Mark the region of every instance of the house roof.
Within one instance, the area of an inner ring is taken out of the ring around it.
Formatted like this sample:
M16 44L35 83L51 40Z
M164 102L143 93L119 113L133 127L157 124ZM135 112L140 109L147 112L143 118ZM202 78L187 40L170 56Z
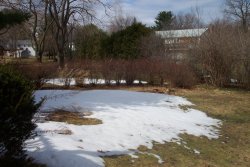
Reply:
M174 38L191 37L198 37L202 35L202 34L208 30L208 28L201 28L199 29L190 29L178 30L174 30L160 31L156 31L155 33L163 38Z

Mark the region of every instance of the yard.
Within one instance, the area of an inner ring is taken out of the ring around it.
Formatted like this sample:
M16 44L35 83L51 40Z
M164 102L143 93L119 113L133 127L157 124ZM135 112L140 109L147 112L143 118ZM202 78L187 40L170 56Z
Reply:
M192 135L182 134L183 144L179 145L173 142L162 144L155 143L153 149L148 149L144 147L139 148L150 153L156 153L161 156L164 162L162 165L157 164L157 159L151 156L141 154L139 159L134 159L133 163L131 163L131 158L128 156L113 157L105 158L106 165L109 167L118 166L173 166L179 167L194 166L219 167L223 166L232 167L237 166L244 167L248 167L250 163L250 121L250 93L245 91L225 89L205 88L197 88L193 90L178 90L175 94L185 97L196 105L193 107L203 111L215 118L221 119L224 122L220 129L221 136L217 139L209 140L205 137L196 137ZM199 150L201 154L194 154L193 147ZM144 91L142 87L141 91Z
M250 28L250 0L192 1L184 3L175 1L132 1L88 0L32 1L2 0L0 12L0 149L0 166L37 167L231 167L250 167ZM212 12L215 19L209 18Z
M91 95L89 91L85 94L87 101L80 103L71 96L67 97L61 93L58 100L52 98L42 109L47 110L53 106L57 110L62 104L64 112L81 110L84 105L88 113L83 122L81 127L70 123L73 114L58 118L58 115L53 115L43 123L38 123L40 137L28 144L28 149L31 156L35 158L38 162L45 162L48 166L52 166L56 164L74 166L103 166L111 167L120 166L211 166L248 166L250 162L250 132L249 128L250 120L250 93L247 91L198 87L196 89L190 90L184 90L180 89L176 90L175 94L186 98L194 104L192 107L189 102L182 98L151 93L141 94L124 91L115 91L105 92L105 96L99 93L104 90L94 91L94 96ZM126 88L126 89L144 92L153 92L156 90L163 92L162 88L150 87L142 87ZM196 110L205 111L209 117L202 113ZM57 122L48 122L46 121L59 121ZM121 97L126 97L123 101ZM69 109L65 106L71 106ZM104 110L110 111L105 113ZM78 118L73 120L77 120L79 124ZM197 110L190 109L191 107Z

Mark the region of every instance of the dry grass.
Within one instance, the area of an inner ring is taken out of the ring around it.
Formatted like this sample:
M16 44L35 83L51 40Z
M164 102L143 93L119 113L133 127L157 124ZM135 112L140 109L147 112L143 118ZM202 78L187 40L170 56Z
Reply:
M37 131L38 134L46 133L50 133L53 134L54 133L64 135L72 135L73 133L71 130L67 129L61 129L59 130L47 130Z
M183 90L179 89L175 91L176 95L185 97L196 105L194 107L203 111L215 118L223 119L223 124L220 130L221 132L219 139L210 140L205 137L197 137L185 134L180 135L185 142L181 145L172 142L164 144L154 143L153 149L148 149L144 147L140 147L139 150L145 152L156 154L163 158L164 163L159 165L156 158L146 154L136 154L140 157L138 159L134 159L128 156L105 157L105 162L107 167L131 167L129 166L138 167L213 167L250 167L250 96L250 92L240 90L222 89L198 87L198 88L191 90ZM195 154L194 149L199 150L201 154ZM141 88L136 91L146 90L145 88ZM191 149L186 149L184 145L189 148ZM185 109L188 106L184 106Z
M193 90L183 90L179 89L175 94L181 96L185 97L197 105L192 108L196 108L205 112L209 115L218 118L229 121L234 121L245 122L243 121L249 122L250 120L249 114L250 104L250 92L241 90L225 89L207 88L199 87ZM245 118L245 115L249 115L247 116Z
M49 121L62 122L66 122L70 124L79 125L95 125L102 124L102 121L98 119L92 118L86 118L84 114L80 112L78 112L66 111L62 109L58 109L57 111L52 112L47 116L46 120Z

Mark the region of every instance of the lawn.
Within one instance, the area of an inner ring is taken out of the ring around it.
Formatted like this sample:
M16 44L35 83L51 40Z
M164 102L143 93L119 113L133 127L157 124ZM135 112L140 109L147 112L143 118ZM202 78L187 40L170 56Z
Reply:
M49 160L52 162L48 166L54 165L61 161L65 161L65 165L71 164L79 167L79 162L83 162L82 166L102 166L102 159L105 166L110 167L184 167L188 166L209 167L248 167L250 163L250 92L241 90L231 89L220 89L201 86L191 90L181 89L176 89L172 92L177 96L183 97L195 104L191 106L182 99L168 97L169 99L163 101L172 104L168 106L178 113L179 111L186 112L192 111L191 108L203 111L210 117L221 120L222 122L221 126L213 128L219 130L219 137L211 138L210 134L206 132L202 135L192 134L193 130L185 132L179 131L178 136L172 137L172 140L167 140L168 134L163 133L156 128L156 124L166 128L172 120L163 115L159 117L153 115L164 114L155 107L151 115L145 117L145 112L138 110L138 120L135 115L127 114L134 110L134 102L144 105L148 103L150 108L142 108L150 111L152 101L156 102L165 96L142 94L135 97L129 95L126 99L121 102L117 97L112 95L115 91L108 92L109 97L113 97L112 99L106 98L107 91L89 96L91 91L84 95L88 98L80 105L85 106L94 107L97 103L102 104L109 104L103 108L112 109L113 114L105 116L105 113L98 113L86 112L92 114L83 119L76 112L68 113L66 108L63 109L64 112L55 112L48 116L49 121L58 121L51 124L41 124L40 129L42 133L46 133L40 142L36 143L41 148L29 154L42 159L35 161L41 163ZM117 89L123 89L142 92L156 92L163 93L168 92L166 88L160 87L121 87ZM69 105L68 99L79 104L78 97L71 97L71 95L81 96L76 92L68 91L69 97L57 100L59 101L58 105ZM184 115L180 115L172 119L181 118L179 124L173 124L171 128L175 129L175 125L182 128L186 126L185 118L193 119ZM199 126L204 132L204 127L209 118L201 117L205 122L194 123L195 127ZM145 140L145 137L150 139L143 142L140 146L136 146L141 139ZM57 103L52 100L46 107L53 106ZM64 97L61 93L51 94L56 97ZM152 137L159 141L153 141L153 148L150 147ZM75 121L77 125L85 125L79 129L75 125ZM103 122L107 129L100 128ZM126 108L122 108L122 104L130 105ZM142 132L138 137L138 127ZM49 147L43 147L44 143L49 145ZM119 128L120 132L117 133L115 128ZM116 109L121 110L122 113L117 112ZM47 127L53 130L46 131ZM114 150L121 150L121 152L111 151ZM63 159L57 157L58 153ZM145 122L150 123L145 127ZM162 107L160 102L158 107ZM98 110L103 105L99 105ZM167 142L163 143L164 138ZM125 145L118 144L123 142ZM93 92L102 92L102 90ZM41 91L42 94L47 92ZM126 123L132 124L127 126ZM159 134L156 136L151 134ZM175 140L175 137L180 138ZM179 106L173 106L175 104Z
M199 110L193 109L184 110L181 106L193 104L184 98L165 94L141 92L122 90L40 90L35 92L35 97L36 101L46 96L45 101L36 117L44 119L38 119L36 131L38 135L36 138L26 141L26 146L27 154L34 158L39 163L43 163L49 166L72 167L78 167L82 166L91 167L101 167L105 165L104 159L108 156L128 155L134 159L140 159L144 157L143 162L151 163L156 161L156 165L165 164L159 152L150 152L146 150L152 148L154 143L159 143L172 142L182 144L182 139L179 134L187 134L197 136L204 136L211 139L215 139L219 137L219 128L221 124L220 120L212 118ZM196 147L189 149L198 154L200 154ZM138 154L142 155L137 158Z
M250 167L250 92L240 90L224 89L219 89L208 87L197 87L196 89L190 90L176 90L176 95L184 97L195 104L194 108L204 111L210 116L222 120L223 124L220 129L220 138L210 140L205 137L198 137L186 134L181 134L182 142L178 144L174 142L169 142L165 144L154 143L152 150L142 146L139 148L142 153L138 153L138 158L132 158L129 156L117 156L105 157L105 163L107 167L114 167L118 166L125 167L133 166L138 167L145 167L143 166L154 167L162 166L170 167L174 166L179 167L195 166L210 167ZM159 165L157 158L149 154L144 153L151 153L159 155L165 163ZM142 91L152 91L152 89L146 88L130 88L130 89ZM198 152L194 151L195 148Z

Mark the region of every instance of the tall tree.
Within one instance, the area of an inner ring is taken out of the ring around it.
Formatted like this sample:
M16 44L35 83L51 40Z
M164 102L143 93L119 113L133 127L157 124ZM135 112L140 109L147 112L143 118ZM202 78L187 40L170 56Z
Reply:
M173 29L190 29L203 27L204 24L202 23L201 22L199 18L193 13L188 13L184 14L179 14L174 17L172 24Z
M37 56L39 61L42 62L42 56L44 52L45 43L46 39L47 33L53 22L53 20L48 18L48 1L39 1L25 0L29 9L33 16L32 27L32 35L35 46L36 52L36 56Z
M117 0L113 6L114 10L114 15L115 16L111 17L109 26L108 27L110 32L115 32L120 31L126 28L127 27L132 25L135 21L135 17L130 16L126 14L125 15L121 6L121 2L118 0Z
M56 27L56 32L54 35L57 47L59 62L60 67L63 68L64 66L65 51L68 47L68 38L71 30L69 24L75 20L80 16L84 19L88 19L88 18L92 19L95 18L94 13L94 9L95 5L100 5L100 4L106 8L107 4L104 3L100 0L59 0L61 1L54 0L50 0L49 2L48 0L49 6L49 12L51 17L55 23Z
M225 13L229 14L230 15L235 18L240 19L242 26L245 32L249 31L248 30L249 23L250 17L250 0L226 0L226 4Z
M156 23L155 29L160 30L165 30L170 29L170 27L174 17L173 13L170 11L161 11L157 16L155 19L155 25Z

